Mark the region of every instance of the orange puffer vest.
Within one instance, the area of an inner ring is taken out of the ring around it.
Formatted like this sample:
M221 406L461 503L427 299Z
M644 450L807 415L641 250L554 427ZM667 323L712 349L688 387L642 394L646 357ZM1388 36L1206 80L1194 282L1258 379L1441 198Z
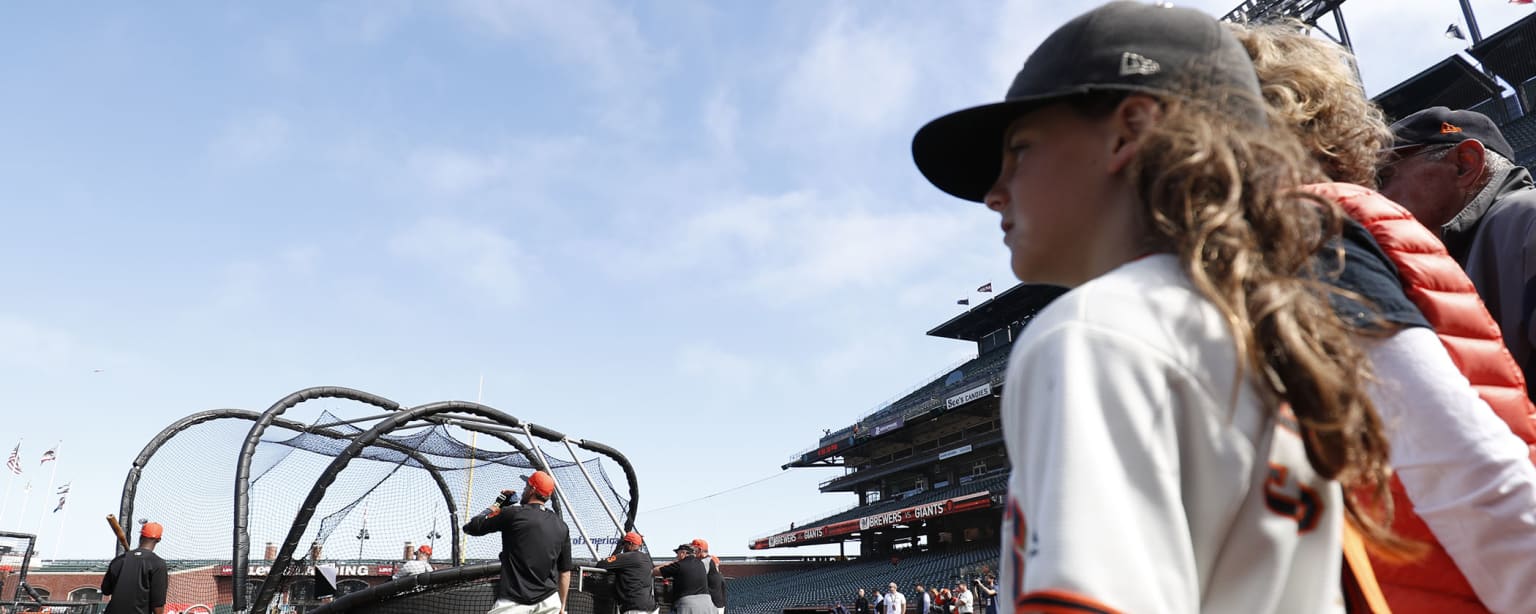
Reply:
M1399 205L1369 189L1349 184L1332 183L1308 186L1308 190L1340 205L1347 214L1366 228L1395 265L1405 293L1434 328L1453 361L1483 399L1530 448L1536 461L1536 408L1527 396L1522 371L1504 344L1498 324L1488 312L1467 275L1449 255L1440 240ZM1400 481L1394 478L1391 485L1396 512L1392 528L1397 534L1431 545L1431 550L1423 559L1403 566L1372 558L1377 578L1394 614L1488 613L1448 554L1413 510L1412 505Z

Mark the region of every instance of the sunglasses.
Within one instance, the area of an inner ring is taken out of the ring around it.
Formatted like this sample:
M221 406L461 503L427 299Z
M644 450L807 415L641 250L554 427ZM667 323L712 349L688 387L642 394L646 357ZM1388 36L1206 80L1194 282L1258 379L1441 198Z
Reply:
M1394 151L1385 163L1378 169L1376 177L1378 188L1384 187L1395 175L1396 166L1410 159L1422 156L1445 151L1454 148L1456 144L1444 144L1440 145L1422 147L1405 155L1397 155Z

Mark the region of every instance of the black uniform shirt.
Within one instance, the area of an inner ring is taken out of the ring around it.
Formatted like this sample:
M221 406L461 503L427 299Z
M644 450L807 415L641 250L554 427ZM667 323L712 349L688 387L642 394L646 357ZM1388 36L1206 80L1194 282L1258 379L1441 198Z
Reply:
M709 594L708 585L708 569L705 561L690 556L684 559L675 561L662 567L660 571L661 576L673 579L673 589L672 594L674 603L683 597Z
M558 515L540 506L506 506L493 518L483 513L472 518L464 527L464 533L479 537L500 530L503 547L500 554L501 577L497 587L497 597L525 605L537 604L557 592L559 573L574 570L568 527Z
M112 597L105 610L105 614L150 614L154 609L165 606L168 579L166 563L152 551L141 547L118 556L112 560L106 573L103 577L100 589L103 594Z
M648 612L657 608L653 594L652 573L654 566L652 559L647 553L638 550L616 554L595 564L598 567L610 571L614 577L614 586L620 605L620 611L636 610Z
M712 603L718 608L722 608L726 607L726 597L725 578L716 561L712 559L706 559L709 564L708 567L707 585L712 599Z
M1397 268L1366 229L1355 221L1346 218L1340 243L1344 253L1344 267L1339 271L1335 250L1326 248L1320 252L1317 264L1324 273L1323 280L1335 287L1357 293L1369 301L1369 306L1339 294L1331 294L1332 306L1341 319L1361 327L1371 327L1376 317L1389 324L1405 327L1429 327L1429 323L1404 292Z

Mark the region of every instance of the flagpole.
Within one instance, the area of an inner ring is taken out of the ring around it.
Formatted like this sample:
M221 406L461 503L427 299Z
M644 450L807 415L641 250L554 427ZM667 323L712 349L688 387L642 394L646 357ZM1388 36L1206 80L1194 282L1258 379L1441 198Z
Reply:
M8 482L3 504L0 504L0 526L3 526L4 517L8 510L9 500L15 479L21 474L10 470L8 466L7 473L11 475ZM13 450L12 455L19 455L19 449L22 443L24 443L24 439L20 439Z
M52 454L50 462L55 463L50 473L50 479L45 493L53 494L56 475L59 462L57 459L57 453L62 444L62 440L60 440L55 447L49 450ZM34 533L40 534L43 523L43 517L46 512L40 510ZM43 508L46 509L46 504Z
M29 505L32 488L31 487L30 481L28 481L24 489L24 494L18 523L17 524L18 528L24 525L25 515Z
M57 532L55 536L54 556L50 560L55 561L59 560L59 551L62 545L63 528L69 512L69 510L66 506L60 519Z

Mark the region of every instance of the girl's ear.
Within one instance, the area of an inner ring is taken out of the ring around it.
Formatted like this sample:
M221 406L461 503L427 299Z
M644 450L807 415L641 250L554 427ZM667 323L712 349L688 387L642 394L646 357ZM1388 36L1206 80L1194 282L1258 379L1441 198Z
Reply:
M1141 136L1162 117L1162 106L1157 100L1149 96L1133 94L1125 98L1110 115L1111 131L1110 152L1107 171L1112 174L1119 173L1128 166L1138 152Z

